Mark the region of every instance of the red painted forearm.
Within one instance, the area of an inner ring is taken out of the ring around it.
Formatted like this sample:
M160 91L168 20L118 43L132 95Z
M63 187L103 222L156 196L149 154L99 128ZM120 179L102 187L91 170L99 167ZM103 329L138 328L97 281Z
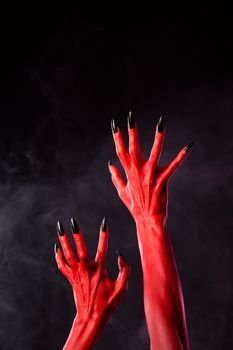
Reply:
M145 312L151 343L151 349L170 350L174 350L189 349L189 345L187 332L185 312L181 285L170 240L161 217L162 216L156 216L152 218L139 218L136 222L138 240L143 272L144 292L144 302Z

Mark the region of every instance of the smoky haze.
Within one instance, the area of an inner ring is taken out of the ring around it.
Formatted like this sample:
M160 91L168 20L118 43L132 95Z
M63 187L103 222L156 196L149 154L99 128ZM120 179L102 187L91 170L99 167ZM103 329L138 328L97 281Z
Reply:
M142 275L134 222L118 197L109 175L107 165L109 158L120 167L116 157L110 129L110 119L114 117L127 142L126 121L127 113L132 110L138 123L141 148L144 156L148 156L153 140L156 124L162 113L164 117L166 134L161 164L169 162L181 148L193 141L195 145L187 158L171 179L169 185L169 211L168 226L183 287L191 349L196 350L232 349L233 299L232 260L233 243L231 211L233 194L232 185L232 132L233 98L232 74L228 65L226 44L221 44L220 36L214 36L213 28L200 21L201 40L186 20L182 25L168 22L166 31L157 24L142 31L136 26L119 31L112 24L83 15L60 16L41 20L42 17L19 28L25 37L13 30L4 41L10 58L17 49L18 56L10 62L4 76L4 90L1 103L0 162L0 350L61 349L68 335L75 311L72 293L69 284L57 269L52 246L57 242L56 223L59 219L69 232L70 217L75 217L83 231L90 256L94 257L98 239L98 232L103 217L107 216L110 232L107 265L110 276L116 278L118 271L115 249L119 249L126 257L132 268L128 291L94 349L150 349L143 307ZM190 43L185 40L191 34ZM221 49L222 55L214 55Z

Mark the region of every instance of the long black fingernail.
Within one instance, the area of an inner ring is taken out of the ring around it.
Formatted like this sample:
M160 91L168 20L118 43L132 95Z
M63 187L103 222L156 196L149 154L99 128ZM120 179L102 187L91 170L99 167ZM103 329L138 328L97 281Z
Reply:
M111 125L112 131L113 133L117 133L118 129L117 125L116 127L115 119L112 119L111 121Z
M130 129L136 128L135 127L135 120L133 116L131 111L130 110L128 117L128 124Z
M106 217L104 217L102 221L101 228L102 231L106 232L107 230L107 226Z
M186 147L185 152L188 153L193 146L194 144L194 142L192 142Z
M164 125L163 116L161 116L159 120L157 125L157 129L159 133L162 133L164 129Z
M65 231L62 224L58 221L57 224L57 233L61 236L65 235Z
M122 254L117 250L115 251L117 255L121 257L125 262L126 260L126 259L124 255Z
M79 228L77 223L75 219L71 218L71 229L73 234L78 234L79 232Z
M56 256L56 254L58 250L57 244L55 242L54 247L54 253Z

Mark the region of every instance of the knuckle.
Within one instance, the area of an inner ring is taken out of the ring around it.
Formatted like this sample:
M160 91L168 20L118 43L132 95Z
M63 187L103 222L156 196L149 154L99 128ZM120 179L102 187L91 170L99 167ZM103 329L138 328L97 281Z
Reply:
M130 148L129 153L132 160L135 160L137 156L137 153L135 149L134 148Z
M87 256L85 253L79 250L79 259L82 260L86 260Z
M101 250L98 250L98 255L100 261L101 259L101 262L104 258L105 256L105 252L102 248Z
M63 265L58 264L58 269L59 269L61 273L65 274L65 270L66 271Z
M116 151L117 156L122 156L123 152L123 149L120 147L118 147Z
M130 143L129 152L130 153L138 155L139 153L139 151L138 146L133 143L131 145Z
M128 200L126 196L125 190L119 189L118 191L118 195L123 202L123 204L124 202L126 206L128 204Z
M62 267L60 263L58 262L57 261L57 266L60 271L62 271Z
M130 156L133 163L137 163L137 161L139 157L138 156L138 152L135 150L130 150Z
M121 187L118 189L118 193L121 198L123 198L125 195L125 189Z

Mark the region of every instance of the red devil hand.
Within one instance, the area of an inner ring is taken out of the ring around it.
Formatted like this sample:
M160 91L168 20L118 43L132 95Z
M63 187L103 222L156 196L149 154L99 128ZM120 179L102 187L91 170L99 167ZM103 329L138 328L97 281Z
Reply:
M129 151L125 148L121 132L113 119L112 128L116 151L127 177L127 184L123 179L118 169L109 161L109 169L111 173L113 182L118 192L119 196L131 213L136 223L138 240L143 272L144 296L145 312L151 344L151 349L170 350L188 350L189 346L182 290L170 241L165 226L167 214L167 184L170 177L186 157L193 144L183 148L174 159L167 166L159 166L158 163L164 138L163 121L160 117L156 130L154 143L148 160L143 159L139 146L137 125L130 112L128 119Z
M55 252L57 264L59 269L69 281L73 289L74 297L77 313L70 335L64 347L65 350L84 350L91 349L97 338L103 329L107 321L119 303L124 294L127 289L127 283L130 271L130 268L123 256L118 253L118 258L119 274L117 280L113 281L109 278L105 265L108 242L108 229L104 218L100 229L99 242L94 262L89 260L87 251L82 232L79 229L75 220L71 219L71 226L79 260L75 256L72 250L67 236L62 225L58 222L57 228L59 238L66 261L65 263L61 249L55 247Z
M112 119L112 130L116 148L116 152L124 169L128 180L126 184L116 166L109 162L109 169L112 175L112 180L118 192L119 196L129 210L136 221L144 217L148 219L160 215L165 219L167 214L167 184L170 177L186 157L193 144L183 147L174 160L165 166L159 166L158 163L163 143L165 132L163 126L163 119L161 117L157 126L154 143L148 160L145 160L140 151L138 139L138 129L136 123L130 112L128 120L129 146L129 151L125 148L121 132Z

